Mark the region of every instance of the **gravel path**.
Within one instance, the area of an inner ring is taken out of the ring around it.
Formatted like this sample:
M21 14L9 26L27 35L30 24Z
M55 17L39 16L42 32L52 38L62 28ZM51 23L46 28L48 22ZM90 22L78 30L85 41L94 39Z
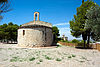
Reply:
M58 47L42 48L25 48L17 47L17 44L0 44L0 67L100 67L100 52L96 50L86 49L77 49L73 47L63 46Z

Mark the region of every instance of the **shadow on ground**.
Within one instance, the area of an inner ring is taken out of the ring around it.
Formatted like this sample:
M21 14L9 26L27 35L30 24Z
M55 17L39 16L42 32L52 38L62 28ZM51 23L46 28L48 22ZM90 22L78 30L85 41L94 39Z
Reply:
M81 49L94 49L92 48L88 48L84 47L86 48L82 47L76 47L74 48Z

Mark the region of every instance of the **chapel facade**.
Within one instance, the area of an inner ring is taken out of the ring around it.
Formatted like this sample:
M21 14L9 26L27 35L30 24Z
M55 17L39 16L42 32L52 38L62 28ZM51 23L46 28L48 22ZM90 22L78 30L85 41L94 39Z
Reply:
M52 24L47 22L42 21L41 22L39 17L40 13L38 12L34 12L34 21L32 21L28 23L22 24L22 25L18 30L18 40L17 38L18 42L18 46L25 47L41 47L48 46L52 45L53 41L53 35L52 28Z

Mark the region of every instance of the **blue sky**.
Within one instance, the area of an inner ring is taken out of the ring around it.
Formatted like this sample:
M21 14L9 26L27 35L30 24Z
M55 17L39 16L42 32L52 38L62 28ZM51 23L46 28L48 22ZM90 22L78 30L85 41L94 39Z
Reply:
M13 10L7 13L3 14L4 18L0 23L0 24L9 23L7 22L12 22L19 25L32 21L33 21L34 16L33 16L35 11L41 12L40 13L40 20L43 21L51 23L54 25L55 25L59 28L60 32L60 36L62 36L64 33L68 38L70 40L75 39L73 38L75 37L71 36L69 26L69 21L73 19L73 15L76 14L76 8L80 6L82 2L81 1L83 0L12 0L11 3L11 7ZM99 5L100 5L100 0L92 0L95 2Z

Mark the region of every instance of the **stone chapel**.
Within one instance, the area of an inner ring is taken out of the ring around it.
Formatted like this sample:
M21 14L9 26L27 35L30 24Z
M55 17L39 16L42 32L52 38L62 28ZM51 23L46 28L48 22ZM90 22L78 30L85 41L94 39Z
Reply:
M18 30L18 40L17 38L18 42L18 46L25 47L41 47L48 46L52 45L53 41L53 35L52 28L52 24L47 22L41 21L40 20L40 16L39 18L40 13L38 12L34 12L34 20L28 23L22 24L22 25Z

